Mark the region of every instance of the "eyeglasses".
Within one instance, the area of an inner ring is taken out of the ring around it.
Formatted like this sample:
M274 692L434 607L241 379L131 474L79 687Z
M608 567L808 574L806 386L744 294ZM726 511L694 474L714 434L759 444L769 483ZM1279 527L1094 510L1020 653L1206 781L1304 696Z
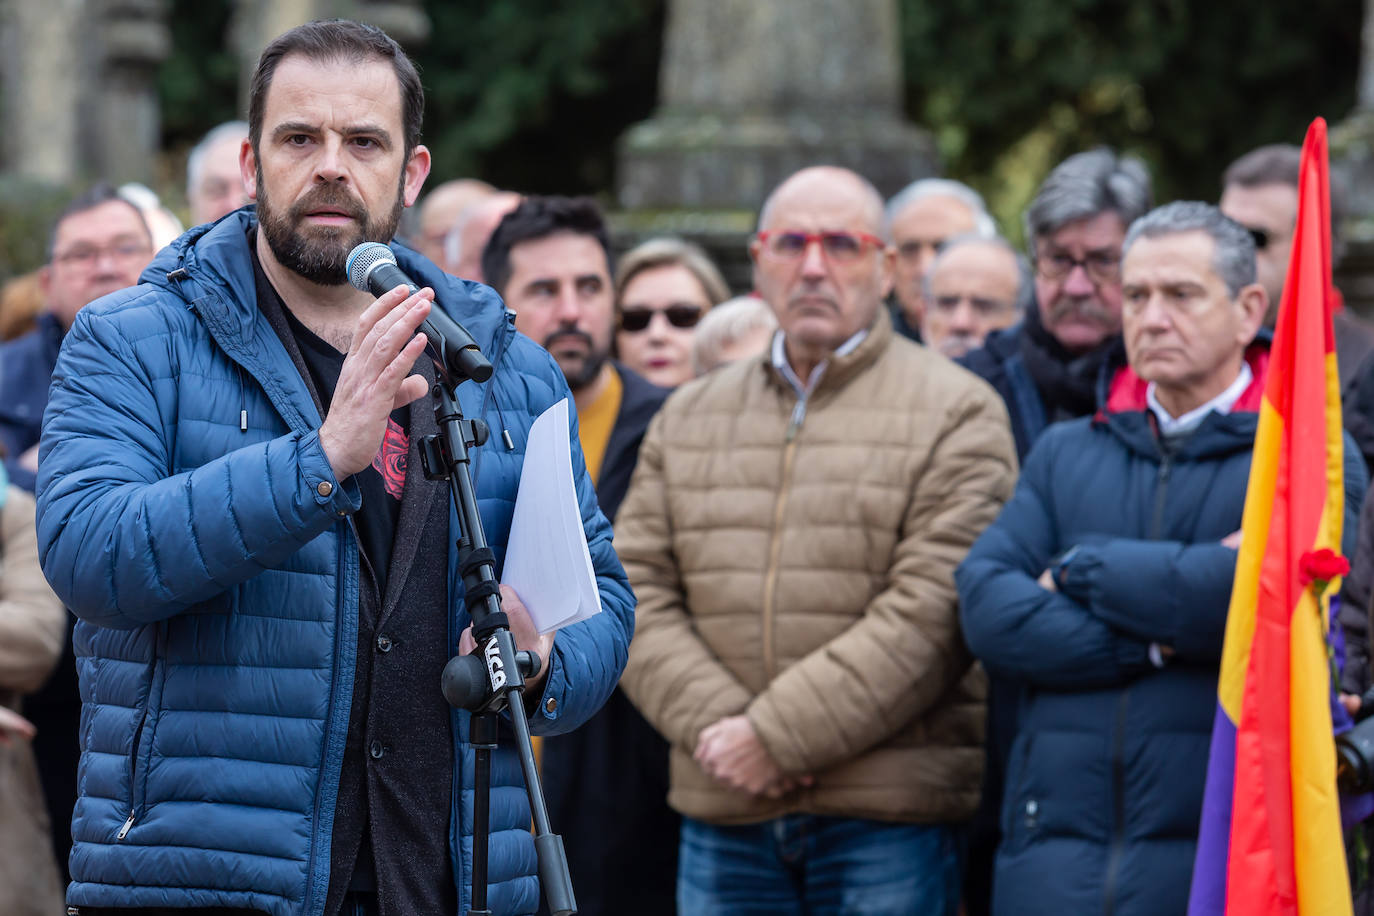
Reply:
M775 259L788 261L801 259L812 242L818 242L824 255L830 260L840 263L854 261L863 253L865 245L870 244L881 248L884 244L882 240L868 233L854 233L835 231L812 233L793 231L760 231L756 237L764 252Z
M87 269L94 267L102 254L109 256L111 260L126 262L140 256L147 254L150 246L145 242L133 240L119 242L103 247L82 244L55 255L52 260L66 266Z
M932 255L940 253L948 240L941 237L941 239L910 239L901 243L897 247L897 255L905 262L915 264L921 260L924 252L929 251Z
M991 298L964 294L935 295L934 305L937 310L948 312L953 312L965 301L969 302L975 313L985 316L995 315L1011 311L1014 307L1014 303Z
M1036 258L1035 265L1038 273L1044 278L1050 280L1059 280L1068 276L1075 267L1082 267L1089 278L1098 284L1108 284L1117 282L1120 278L1121 257L1118 252L1109 250L1089 251L1084 258L1079 259L1066 252L1060 251Z
M673 328L688 329L695 327L701 319L703 310L700 306L686 303L670 305L661 309L638 307L624 308L620 314L620 330L631 333L641 332L647 329L655 314L662 313Z
M1263 228L1245 227L1253 239L1254 245L1257 251L1262 251L1267 248L1271 240L1271 235L1269 231Z

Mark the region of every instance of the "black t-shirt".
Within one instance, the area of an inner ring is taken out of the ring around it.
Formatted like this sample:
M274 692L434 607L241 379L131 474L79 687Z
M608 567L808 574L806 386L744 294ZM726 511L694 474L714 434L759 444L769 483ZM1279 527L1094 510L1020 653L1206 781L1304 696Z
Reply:
M362 494L362 506L354 516L360 540L360 546L372 571L379 595L386 594L386 579L407 469L409 407L392 411L380 450L370 466L354 476ZM305 326L287 308L283 310L327 416L345 356Z

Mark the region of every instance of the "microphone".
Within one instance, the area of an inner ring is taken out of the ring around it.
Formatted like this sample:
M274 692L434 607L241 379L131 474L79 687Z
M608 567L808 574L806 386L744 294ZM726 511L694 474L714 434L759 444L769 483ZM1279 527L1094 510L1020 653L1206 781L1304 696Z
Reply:
M490 378L493 368L468 331L444 312L436 302L420 328L435 353L434 360L444 375L455 377L459 382L469 378L480 383ZM353 249L347 258L346 269L349 282L356 288L379 297L398 286L405 285L413 295L420 288L399 268L394 254L387 245L376 242L364 242Z

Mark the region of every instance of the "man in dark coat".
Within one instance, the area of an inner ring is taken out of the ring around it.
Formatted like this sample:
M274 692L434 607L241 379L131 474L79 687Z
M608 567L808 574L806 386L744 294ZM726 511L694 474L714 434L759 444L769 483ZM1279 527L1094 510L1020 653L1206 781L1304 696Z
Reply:
M990 383L1005 400L1020 462L1049 423L1091 414L1096 404L1095 385L1104 360L1119 339L1121 303L1120 252L1126 228L1149 208L1151 191L1148 174L1141 161L1101 148L1069 157L1049 173L1024 217L1035 294L1018 325L988 334L982 349L973 351L958 361ZM969 916L984 916L988 912L1006 758L1015 734L1020 686L995 672L989 678L987 753L982 804L971 827L965 896Z
M613 263L604 219L594 201L553 196L526 198L497 225L482 255L483 274L515 312L516 328L545 347L559 364L576 401L581 443L603 513L612 519L627 490L647 426L668 393L608 357L613 333ZM618 687L602 709L577 731L543 741L541 767L553 829L564 837L574 889L581 912L603 914L673 914L679 818L668 806L668 748Z
M1256 279L1253 241L1248 232L1208 204L1181 202L1162 207L1133 224L1124 242L1123 337L1128 366L1104 375L1097 414L1051 427L1032 449L1012 501L976 543L956 574L967 642L990 671L1012 676L1028 686L1007 777L993 907L995 913L1183 914L1186 908L1214 710L1217 678L1268 346L1267 335L1257 339L1267 299ZM1346 446L1346 540L1352 543L1366 473L1358 454Z

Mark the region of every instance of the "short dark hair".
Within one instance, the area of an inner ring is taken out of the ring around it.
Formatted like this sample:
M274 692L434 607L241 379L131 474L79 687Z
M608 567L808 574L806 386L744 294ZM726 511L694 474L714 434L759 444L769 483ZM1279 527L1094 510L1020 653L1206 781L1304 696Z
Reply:
M1234 161L1226 170L1223 177L1223 188L1233 185L1250 188L1275 184L1287 185L1296 188L1299 182L1301 155L1299 147L1289 144L1270 144L1253 150Z
M374 59L392 62L401 91L405 160L419 143L423 118L424 93L417 68L396 42L383 31L373 26L349 20L336 19L313 21L287 31L270 43L260 57L250 84L249 117L249 134L253 150L257 151L262 134L266 97L278 65L287 55L300 54L314 61L343 61L359 63Z
M1300 146L1279 143L1261 146L1238 158L1224 172L1222 182L1223 193L1227 187L1253 188L1275 185L1291 187L1296 194L1299 188L1302 156ZM1345 175L1339 170L1332 170L1329 177L1330 185L1329 194L1332 240L1332 265L1339 264L1345 252L1344 228L1346 213L1345 204L1347 195Z
M152 234L142 213L137 206L123 196L110 184L102 181L93 185L71 200L62 210L53 222L49 233L47 245L47 258L50 263L55 253L57 232L62 223L72 216L91 210L110 202L117 202L129 207L137 217L139 224L152 244Z
M510 254L515 245L563 233L590 236L599 243L605 255L608 273L613 273L614 267L606 224L600 209L594 200L588 197L528 196L496 226L482 254L481 264L485 283L502 293L511 276Z

